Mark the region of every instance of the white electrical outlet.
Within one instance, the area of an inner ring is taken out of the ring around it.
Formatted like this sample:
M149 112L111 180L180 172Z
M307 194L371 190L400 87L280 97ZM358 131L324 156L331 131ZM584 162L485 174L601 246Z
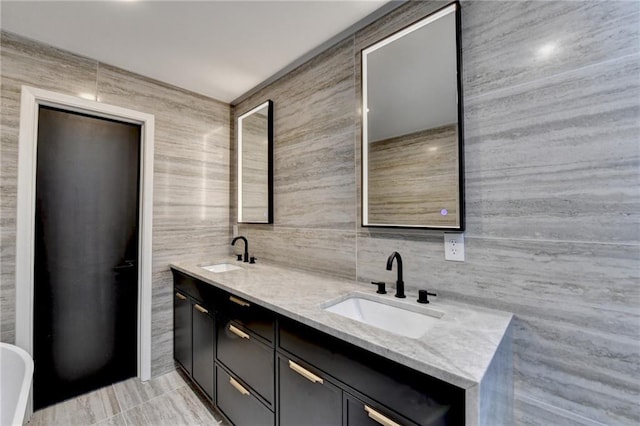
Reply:
M453 261L465 261L464 250L464 233L444 233L445 259Z
M232 230L233 228L233 237L239 236L238 235L238 225L233 225Z

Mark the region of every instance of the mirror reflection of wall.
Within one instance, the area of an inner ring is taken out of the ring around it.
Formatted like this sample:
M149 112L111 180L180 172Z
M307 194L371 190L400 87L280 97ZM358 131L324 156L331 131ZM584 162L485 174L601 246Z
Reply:
M462 230L461 143L462 139L460 126L461 106L459 93L458 34L458 4L454 3L441 10L362 51L363 76L363 226L388 226L419 227Z
M245 223L272 223L272 191L271 187L272 181L271 175L272 159L272 101L268 101L238 117L238 222Z
M398 224L409 226L428 226L453 227L458 226L458 170L457 151L458 145L456 124L451 124L380 141L370 142L369 147L369 205L368 218L372 224ZM443 209L448 210L444 215Z

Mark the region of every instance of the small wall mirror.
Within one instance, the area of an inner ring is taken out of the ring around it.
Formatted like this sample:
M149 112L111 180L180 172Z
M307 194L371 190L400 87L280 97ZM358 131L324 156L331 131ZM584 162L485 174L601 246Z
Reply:
M404 29L369 47L362 50L363 137L362 144L362 226L389 226L464 230L463 211L463 183L462 116L459 29L460 15L458 3L453 3Z
M239 116L237 120L238 175L238 223L273 223L273 194L272 190L273 172L273 102L269 100L264 103Z

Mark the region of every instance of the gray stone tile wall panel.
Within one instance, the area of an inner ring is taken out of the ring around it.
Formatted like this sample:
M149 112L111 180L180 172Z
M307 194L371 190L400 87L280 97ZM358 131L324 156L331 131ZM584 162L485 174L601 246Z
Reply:
M365 283L375 279L394 283L396 274L385 270L386 257L394 250L403 254L406 286L436 290L440 295L516 313L514 352L516 396L515 418L518 424L631 424L640 422L638 373L639 369L640 243L640 69L640 2L526 2L462 1L462 28L466 188L466 262L444 262L442 232L360 228L360 50L440 7L447 2L410 2L353 35L353 123L355 169L350 181L353 186L356 279ZM254 234L266 258L276 260L298 251L283 238L277 246L270 241L279 231L277 225ZM306 219L299 227L312 226L312 207L293 199L280 199L280 210L301 210ZM255 95L265 99L286 92L291 76L286 76ZM302 256L286 262L332 275L326 267L306 262ZM541 46L555 41L557 49L544 61L537 54ZM297 174L299 187L313 185L313 178ZM333 191L335 187L319 184L313 194ZM344 252L337 250L333 261L344 264ZM313 235L307 234L303 244L313 247ZM324 125L316 121L306 124L309 130ZM276 150L276 175L281 171ZM335 226L323 222L329 233ZM294 160L298 154L286 152Z

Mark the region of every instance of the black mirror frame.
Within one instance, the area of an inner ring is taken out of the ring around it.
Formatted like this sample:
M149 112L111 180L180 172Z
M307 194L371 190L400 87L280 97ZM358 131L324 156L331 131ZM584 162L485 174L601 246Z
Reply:
M240 119L252 111L258 109L266 104L268 108L267 120L268 154L267 158L268 164L267 180L268 190L268 196L267 221L253 222L255 221L241 221L242 204L239 202L241 189L240 182L240 175L242 171L239 166L239 160L242 153L239 147L239 138L237 138L236 149L237 147L237 194L237 223L248 224L273 224L274 219L273 194L273 174L274 146L274 128L273 124L274 118L274 102L270 99L259 104L240 115L236 119L236 126L239 127ZM236 133L239 131L236 128Z
M363 107L364 93L365 89L364 84L364 69L363 52L372 46L435 14L455 4L456 40L457 76L458 150L458 164L459 192L458 208L459 212L459 227L445 227L398 225L387 225L365 224L364 197L364 142L364 120L361 119L361 132L360 191L361 228L390 228L434 230L449 232L464 232L465 228L464 167L464 135L462 69L461 18L461 6L459 1L454 1L442 7L392 33L364 48L360 52L360 79L361 91L360 106Z

